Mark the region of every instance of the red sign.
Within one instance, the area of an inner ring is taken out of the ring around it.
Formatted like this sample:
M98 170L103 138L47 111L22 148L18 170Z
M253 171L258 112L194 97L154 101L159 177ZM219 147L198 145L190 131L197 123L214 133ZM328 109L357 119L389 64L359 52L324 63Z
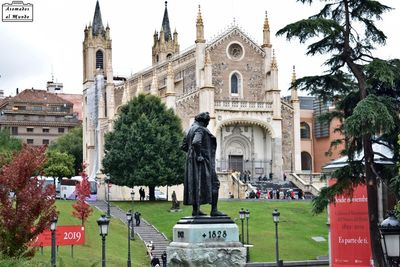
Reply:
M83 245L85 242L85 230L83 226L58 226L56 229L56 246L71 245ZM38 247L51 246L51 231L47 229L38 236L30 245L34 247Z
M371 261L370 234L369 228L367 195L366 186L359 185L354 191L352 198L348 196L335 196L336 204L329 204L330 226L330 240L331 262L331 267L342 267L359 266L368 267L372 266ZM330 180L329 185L335 184L335 180Z

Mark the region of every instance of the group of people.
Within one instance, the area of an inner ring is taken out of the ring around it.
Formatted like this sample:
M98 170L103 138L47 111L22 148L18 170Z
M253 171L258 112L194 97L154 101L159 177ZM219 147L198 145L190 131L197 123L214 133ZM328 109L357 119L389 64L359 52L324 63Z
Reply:
M153 257L151 252L151 262L150 262L152 267L165 267L167 266L167 256L166 251L164 251L161 256L161 258L162 266L161 266L160 259L158 257L154 256ZM151 249L154 250L154 245L152 242L152 246Z
M140 201L144 201L145 199L145 191L141 186L139 190Z
M304 195L302 190L301 189L297 191L297 194L296 193L293 189L284 190L274 189L270 189L272 190L267 190L265 194L264 195L265 199L304 199ZM246 198L253 199L260 199L261 197L261 190L257 188L256 191L252 190L251 192L246 192Z

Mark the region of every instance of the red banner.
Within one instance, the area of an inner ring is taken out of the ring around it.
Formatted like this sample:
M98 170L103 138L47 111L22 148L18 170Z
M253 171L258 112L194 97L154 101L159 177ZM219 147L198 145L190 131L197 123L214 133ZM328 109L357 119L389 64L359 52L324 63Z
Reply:
M56 231L56 246L71 245L83 245L85 242L85 230L83 226L57 226ZM31 244L32 247L38 247L51 246L51 230L46 230L40 234Z
M366 186L358 186L354 191L352 198L345 196L338 196L335 198L336 204L329 204L330 226L330 238L331 266L334 267L343 267L356 266L371 267L370 233L369 228L367 195ZM335 180L329 180L329 185L335 184Z

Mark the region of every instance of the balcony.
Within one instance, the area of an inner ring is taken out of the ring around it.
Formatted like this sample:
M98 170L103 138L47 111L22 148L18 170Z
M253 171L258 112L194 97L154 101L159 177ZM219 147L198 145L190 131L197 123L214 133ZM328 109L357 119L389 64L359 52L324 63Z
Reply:
M231 100L216 100L215 103L215 109L218 110L225 110L246 111L257 111L268 112L272 112L272 102L251 101Z

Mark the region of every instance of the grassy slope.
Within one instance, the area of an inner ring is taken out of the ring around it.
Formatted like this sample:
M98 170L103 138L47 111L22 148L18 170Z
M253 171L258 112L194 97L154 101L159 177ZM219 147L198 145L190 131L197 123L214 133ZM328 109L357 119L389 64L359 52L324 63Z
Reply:
M219 206L220 210L227 213L233 219L238 218L238 211L242 208L247 209L251 212L249 223L249 242L255 246L250 249L251 261L256 262L275 261L275 226L272 219L272 212L277 207L280 213L279 234L279 248L280 258L284 260L301 260L314 259L318 256L324 255L328 255L328 241L322 242L316 242L310 238L316 236L321 236L328 240L328 230L326 224L326 213L316 216L312 215L311 210L311 203L306 201L239 201L220 201ZM171 202L134 202L135 210L139 210L144 218L167 236L172 241L172 228L180 218L191 214L191 206L182 206L182 212L173 213L169 212L171 206ZM131 203L127 202L117 202L113 204L120 206L122 209L127 210L132 208ZM205 212L209 212L210 208L208 204L201 207ZM241 231L241 224L240 220L235 220L239 227L239 231Z
M89 218L85 225L86 226L85 241L85 245L81 246L74 246L74 258L71 258L71 246L60 246L57 258L57 266L61 266L59 262L60 257L66 267L88 267L97 262L96 266L101 266L101 247L102 243L98 227L96 220L102 215L98 210L94 210L94 212ZM111 219L109 231L106 241L106 261L108 267L115 267L126 266L127 256L127 227L120 221L115 219ZM75 201L66 201L60 200L56 202L57 208L60 213L58 225L80 225L80 221L72 216L72 205ZM131 248L132 266L149 266L149 260L143 242L136 238L135 241L131 241ZM43 262L49 263L51 250L49 246L43 249L44 255L41 255L40 250L37 251L34 260L39 260Z

